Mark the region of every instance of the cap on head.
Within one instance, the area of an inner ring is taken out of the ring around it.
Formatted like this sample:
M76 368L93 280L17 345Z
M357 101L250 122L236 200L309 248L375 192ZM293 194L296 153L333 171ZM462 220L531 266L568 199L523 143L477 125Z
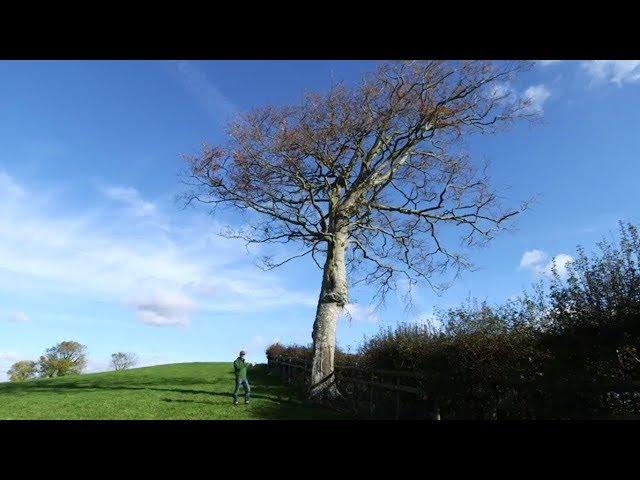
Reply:
M243 350L241 351L240 351L239 355L241 356L245 356L245 351Z

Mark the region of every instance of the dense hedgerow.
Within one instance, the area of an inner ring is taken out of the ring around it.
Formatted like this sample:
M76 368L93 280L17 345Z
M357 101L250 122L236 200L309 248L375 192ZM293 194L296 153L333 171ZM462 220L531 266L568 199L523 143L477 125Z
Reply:
M286 345L286 346L279 343L273 343L266 350L267 357L274 358L288 358L311 361L313 356L313 350L311 345L304 346L296 344ZM348 353L339 348L336 348L335 357L337 363L341 365L351 365L357 363L358 356L353 354Z
M436 314L437 329L431 325L404 324L392 329L384 329L361 345L356 355L338 355L337 363L346 362L369 368L416 371L422 375L424 389L439 397L444 416L455 418L574 418L640 415L640 396L629 388L640 376L640 239L636 226L621 223L619 242L603 241L598 244L599 251L590 257L580 247L576 259L568 265L568 276L562 279L556 271L549 285L538 284L532 293L498 306L470 301L458 308ZM311 358L309 347L272 345L269 350L272 356L284 355L299 358Z
M531 324L522 322L522 307L525 302L521 299L519 305L514 302L494 309L484 303L470 302L462 307L438 314L436 320L443 325L439 330L427 325L404 324L392 329L382 331L362 345L359 352L361 365L372 368L416 371L422 375L425 390L436 394L448 416L476 417L493 416L499 411L502 415L527 417L534 399L522 397L523 387L534 385L542 374L541 366L548 357L549 352L537 348L536 330Z

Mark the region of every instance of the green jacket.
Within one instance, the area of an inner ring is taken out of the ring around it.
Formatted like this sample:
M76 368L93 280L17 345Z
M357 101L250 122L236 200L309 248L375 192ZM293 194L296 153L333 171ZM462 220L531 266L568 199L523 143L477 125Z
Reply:
M241 379L247 379L247 369L248 365L245 360L241 357L238 357L234 362L234 367L236 378Z

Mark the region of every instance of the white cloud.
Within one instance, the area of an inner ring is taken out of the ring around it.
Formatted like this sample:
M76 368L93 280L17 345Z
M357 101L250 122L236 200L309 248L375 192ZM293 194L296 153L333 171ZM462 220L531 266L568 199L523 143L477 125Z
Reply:
M7 381L8 379L7 372L12 364L20 360L25 360L22 356L15 352L9 351L0 351L0 382Z
M221 92L219 88L210 81L205 73L196 63L189 61L178 61L172 63L178 78L190 94L194 96L200 105L213 116L228 115L235 113L238 109L236 105Z
M130 303L136 308L136 316L141 322L155 326L183 326L189 323L189 315L196 307L196 303L189 297L179 292L163 291L157 291L153 295L141 298Z
M252 337L249 341L243 345L240 349L245 351L247 358L249 362L256 362L256 359L261 359L265 357L265 351L267 346L274 343L280 341L276 338L270 341L267 338L260 335L257 335Z
M343 317L357 322L377 322L379 318L373 306L363 306L357 303L350 303L345 306L344 311Z
M442 328L443 324L434 313L424 312L414 317L414 322L418 324L429 328L436 331Z
M494 99L501 99L505 101L515 101L516 92L510 84L502 82L503 83L498 83L492 84L489 90L489 98Z
M539 113L543 111L543 104L548 99L551 94L548 88L542 84L530 86L527 89L520 93L510 84L506 82L492 84L487 91L488 98L492 99L505 104L514 104L520 101L529 101L528 110L532 112Z
M17 311L19 312L11 312L8 316L9 321L19 323L26 323L30 321L30 319L26 313L21 311Z
M278 285L277 277L263 272L255 273L240 270L234 272L233 277L219 277L211 276L199 282L191 283L186 286L186 291L215 302L216 311L229 311L240 312L260 310L285 306L300 306L313 307L317 305L317 293L295 292Z
M536 61L536 63L541 66L544 67L560 63L563 61L561 60L540 60Z
M15 198L20 198L24 196L24 191L10 176L3 172L0 172L0 199Z
M551 96L550 91L542 84L531 86L525 90L523 94L523 98L530 101L531 103L529 108L533 111L542 112L544 102Z
M152 210L135 189L119 187L110 191L112 197L140 208L114 212L113 208L68 211L56 196L20 185L5 173L0 172L0 289L6 293L16 293L39 296L57 293L130 306L139 320L152 325L184 325L197 306L199 310L211 312L241 312L314 305L318 294L285 288L280 277L261 272L257 268L232 266L250 260L243 242L217 236L222 226L203 213L180 212L180 216L165 222L139 222L139 212ZM162 209L157 205L152 208L161 217ZM30 202L21 201L23 194L28 194Z
M620 86L624 83L632 83L640 80L640 60L591 60L582 63L583 67L592 78L597 81L608 81L616 84Z
M153 203L143 200L138 192L135 188L127 187L107 187L102 189L103 193L109 198L124 204L137 216L144 216L153 214L156 212L156 208Z
M523 255L520 262L520 268L527 268L540 263L545 260L547 255L541 250L534 249L530 251L526 251Z
M550 262L545 265L539 273L546 276L552 276L552 268L555 263L558 274L561 278L565 278L568 276L568 272L567 268L568 264L574 260L573 257L567 254L559 254L553 258Z
M7 361L12 362L18 361L20 358L20 356L14 352L0 352L0 361L7 362Z
M566 278L568 275L567 265L575 259L570 255L562 253L557 255L547 263L544 262L548 256L545 252L538 250L532 250L524 253L520 262L520 268L525 268L530 270L537 275L551 277L553 274L552 270L555 263L555 265L558 275L562 278Z

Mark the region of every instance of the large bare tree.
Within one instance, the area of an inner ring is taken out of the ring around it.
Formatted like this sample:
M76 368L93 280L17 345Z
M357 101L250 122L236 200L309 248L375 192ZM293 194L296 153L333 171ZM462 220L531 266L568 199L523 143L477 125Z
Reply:
M189 167L184 180L189 186L185 194L186 204L196 201L211 205L213 214L221 206L247 212L248 227L223 233L252 243L273 242L297 242L301 248L297 254L283 259L262 258L267 269L309 254L323 273L312 337L314 352L312 365L310 399L324 400L338 396L333 377L337 319L348 301L348 283L376 284L379 298L397 287L400 278L408 287L422 280L438 289L433 279L450 268L457 272L470 266L463 249L456 251L447 246L445 226L457 227L456 237L468 246L486 242L527 204L508 210L499 207L496 193L490 188L484 170L465 153L463 140L470 135L491 133L519 118L534 118L537 113L528 99L516 99L508 85L527 64L519 62L453 61L411 61L383 63L354 88L338 83L325 94L306 94L299 105L260 107L240 115L230 123L226 144L213 147L205 145L199 155L186 157Z

